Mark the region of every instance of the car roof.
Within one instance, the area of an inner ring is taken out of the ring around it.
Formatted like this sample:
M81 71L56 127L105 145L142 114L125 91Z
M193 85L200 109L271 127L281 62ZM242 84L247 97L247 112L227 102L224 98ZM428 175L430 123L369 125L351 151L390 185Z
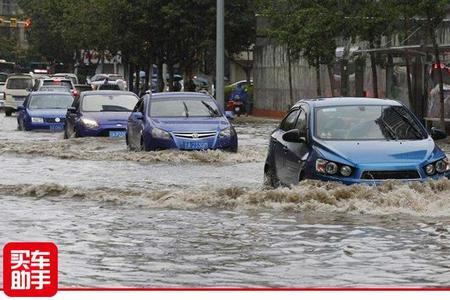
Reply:
M72 73L56 73L49 76L57 76L55 77L60 76L76 76L76 74Z
M54 77L50 78L44 78L43 81L70 81L71 83L71 79L66 78L62 77Z
M198 92L162 92L160 93L152 93L151 95L151 99L176 98L188 97L193 98L211 98L211 96L207 94Z
M111 95L120 94L137 96L135 93L129 91L117 90L97 90L93 91L84 91L79 94L84 96L88 95Z
M298 101L293 107L298 107L301 103L306 103L312 107L340 106L357 105L380 105L401 106L402 104L396 100L375 98L359 97L334 97L332 98L326 98L306 99Z
M22 78L26 77L29 78L33 78L33 75L24 73L11 73L13 74L9 74L8 79L11 78Z
M33 95L71 95L70 92L66 92L52 91L34 91L30 93L31 97Z

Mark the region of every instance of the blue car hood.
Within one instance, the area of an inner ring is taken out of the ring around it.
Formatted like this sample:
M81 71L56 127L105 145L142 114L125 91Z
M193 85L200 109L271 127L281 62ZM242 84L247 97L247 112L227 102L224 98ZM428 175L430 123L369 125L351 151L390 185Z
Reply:
M433 156L437 156L442 155L442 151L436 147L434 141L430 138L422 140L400 141L337 141L317 141L315 148L321 153L323 157L340 162L349 163L354 165L359 164L377 164L381 163L390 164L405 164L420 163L433 158Z
M40 109L30 110L28 109L27 111L30 117L37 117L54 118L58 117L61 118L65 118L67 111L67 109Z
M102 125L113 124L126 124L131 113L132 112L83 112L83 117L86 118L95 120L98 124Z
M186 118L154 118L152 119L154 126L163 129L170 132L175 131L215 131L219 128L223 129L229 126L229 121L222 117L218 118L200 117L192 117Z

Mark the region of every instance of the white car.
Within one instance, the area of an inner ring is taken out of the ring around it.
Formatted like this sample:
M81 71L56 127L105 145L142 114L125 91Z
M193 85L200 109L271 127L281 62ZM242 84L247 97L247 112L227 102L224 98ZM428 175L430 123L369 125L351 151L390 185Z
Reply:
M71 79L74 85L79 83L77 75L73 73L55 73L57 74L52 74L50 77Z
M37 76L30 74L14 74L9 76L6 82L4 90L4 107L6 116L11 116L12 112L17 111L18 106L22 105L25 99L31 91L33 87L37 82L39 80Z
M1 110L4 106L4 95L5 83L7 79L8 75L9 74L4 73L0 73L0 108Z
M90 78L87 79L87 83L91 85L93 89L93 90L97 90L100 85L107 84L117 84L122 87L123 86L122 90L126 90L127 88L127 84L123 77L121 75L115 74L96 74Z

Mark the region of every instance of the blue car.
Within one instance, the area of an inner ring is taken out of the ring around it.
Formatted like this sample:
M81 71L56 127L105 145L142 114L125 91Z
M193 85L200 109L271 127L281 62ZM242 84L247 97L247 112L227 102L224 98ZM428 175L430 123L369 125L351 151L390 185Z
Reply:
M129 150L142 150L147 151L165 149L196 150L221 149L236 152L238 147L237 135L233 127L218 107L217 103L210 95L199 93L176 92L178 93L157 93L144 95L130 116L128 122L126 140Z
M421 181L450 176L449 162L444 152L435 144L434 140L446 138L445 132L433 128L430 135L414 115L403 105L397 101L365 98L326 98L322 99L300 101L292 108L276 130L271 134L269 150L264 169L265 185L275 187L282 185L293 185L304 179L311 179L340 182L345 184L362 183L375 184L391 179L407 181Z
M67 139L73 137L101 137L124 138L126 133L126 127L128 118L132 111L135 107L139 99L133 92L123 91L103 90L105 91L89 91L83 92L73 101L73 105L67 109L64 137Z
M67 92L32 92L27 97L22 105L18 107L17 122L18 120L18 129L27 131L34 130L44 130L61 131L64 129L64 125L67 108L72 104L73 98L71 94Z

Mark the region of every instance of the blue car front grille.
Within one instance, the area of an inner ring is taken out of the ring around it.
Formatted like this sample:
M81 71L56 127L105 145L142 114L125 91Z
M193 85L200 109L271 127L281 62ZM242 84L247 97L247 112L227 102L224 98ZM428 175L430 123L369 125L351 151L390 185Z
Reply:
M55 118L44 118L44 122L47 123L63 123L65 122L65 118L59 118L59 122L56 122Z
M200 139L213 137L217 134L216 133L215 131L209 131L205 132L173 132L174 136L179 138L192 139Z
M361 179L368 180L378 180L399 179L419 179L421 178L417 170L403 170L399 171L364 171L362 174Z

